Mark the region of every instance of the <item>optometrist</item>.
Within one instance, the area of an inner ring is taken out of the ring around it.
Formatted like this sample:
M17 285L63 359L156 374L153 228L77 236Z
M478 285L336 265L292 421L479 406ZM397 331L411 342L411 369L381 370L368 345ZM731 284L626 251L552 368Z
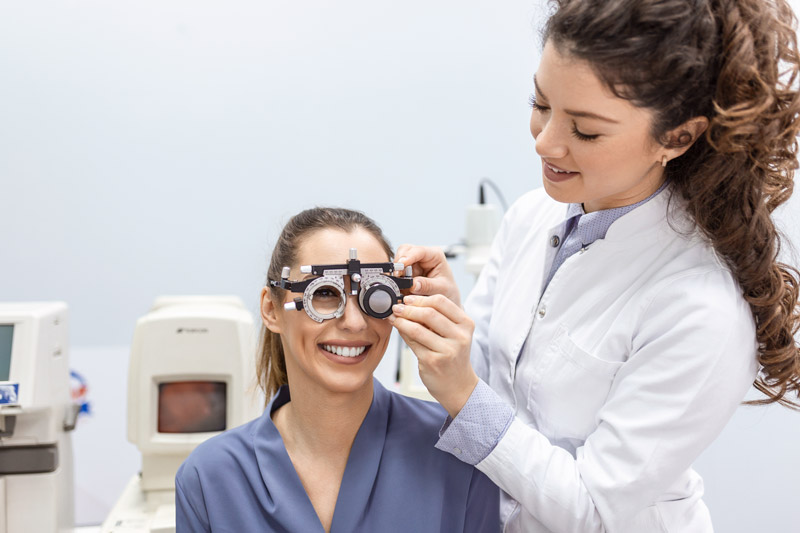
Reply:
M712 532L712 520L703 499L703 481L690 465L723 429L753 383L765 395L763 403L777 402L798 407L800 352L792 333L798 329L797 270L775 261L780 240L769 213L792 194L800 96L778 76L785 69L796 77L799 63L790 7L783 1L684 2L559 0L548 23L532 101L531 131L542 163L543 188L522 196L505 216L487 264L462 310L459 294L443 254L436 249L404 245L395 256L418 274L412 292L389 318L418 357L421 379L448 413L436 446L485 472L503 491L500 514L506 532Z

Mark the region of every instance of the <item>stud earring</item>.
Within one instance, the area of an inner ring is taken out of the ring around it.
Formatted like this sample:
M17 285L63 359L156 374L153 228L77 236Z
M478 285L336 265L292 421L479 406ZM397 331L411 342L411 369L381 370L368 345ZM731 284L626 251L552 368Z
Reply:
M666 167L667 166L668 158L666 154L662 156L661 161L661 165L662 167Z

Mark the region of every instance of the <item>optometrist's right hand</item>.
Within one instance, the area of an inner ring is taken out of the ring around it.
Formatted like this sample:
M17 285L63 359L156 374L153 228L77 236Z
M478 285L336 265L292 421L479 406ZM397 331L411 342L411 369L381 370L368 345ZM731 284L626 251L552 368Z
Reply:
M388 319L417 357L420 377L431 395L447 410L451 417L455 418L468 400L479 380L470 362L470 350L474 324L461 307L443 295L437 294L430 296L406 296L404 304L393 305L393 313Z
M439 294L443 295L457 305L461 306L460 294L449 265L442 249L437 247L429 247L404 244L398 247L395 261L403 263L405 267L411 266L414 283L411 290L413 294L428 296Z

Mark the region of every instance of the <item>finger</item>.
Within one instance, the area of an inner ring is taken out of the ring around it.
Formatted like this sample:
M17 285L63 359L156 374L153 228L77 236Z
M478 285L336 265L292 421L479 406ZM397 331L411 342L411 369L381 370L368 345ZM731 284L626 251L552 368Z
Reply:
M447 339L460 339L461 335L459 328L462 327L448 319L437 310L433 308L415 308L398 305L393 310L395 315L409 321L416 323L433 332L440 337Z
M415 315L409 313L415 308L432 308L440 313L450 321L459 324L466 324L471 323L471 320L463 309L456 303L442 294L436 294L429 296L410 295L403 298L403 303L406 310L402 311L406 317Z
M427 247L404 244L399 247L396 256L396 261L412 267L416 275L427 275L427 273L446 263L446 259L441 248L435 247Z
M393 325L400 334L403 339L417 355L418 359L424 360L430 358L435 353L440 353L447 348L447 343L442 337L419 323L398 317L392 321Z
M429 344L430 349L444 349L445 345L451 348L459 346L463 347L471 344L474 326L471 320L466 316L463 323L456 323L441 313L437 309L429 307L413 307L399 305L394 310L396 316L418 324L431 331L443 339L444 343Z
M430 278L422 276L414 277L411 293L418 295L429 296L439 294L448 294L452 288L452 284L449 279L439 278Z

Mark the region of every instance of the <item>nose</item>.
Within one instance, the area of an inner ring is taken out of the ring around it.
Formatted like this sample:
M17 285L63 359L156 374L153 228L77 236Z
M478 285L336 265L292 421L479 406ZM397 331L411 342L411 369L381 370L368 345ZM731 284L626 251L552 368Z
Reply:
M346 304L344 312L340 320L340 327L351 332L358 332L364 330L367 326L367 317L361 310L357 301L357 296L353 295L347 295Z
M544 158L557 159L565 157L568 153L568 149L563 137L562 133L559 129L559 125L551 116L552 112L545 114L534 109L531 118L530 127L532 135L535 141L535 149L538 155Z

